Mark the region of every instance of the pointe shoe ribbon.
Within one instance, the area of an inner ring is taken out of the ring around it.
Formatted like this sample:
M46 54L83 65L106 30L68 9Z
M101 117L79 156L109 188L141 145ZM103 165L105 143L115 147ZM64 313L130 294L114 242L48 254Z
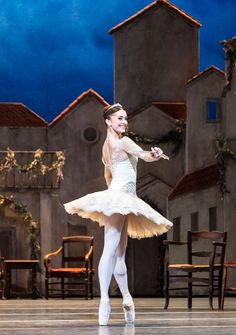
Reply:
M110 312L111 310L109 302L101 302L99 306L99 325L102 326L106 326L108 323L110 315Z
M134 323L135 319L135 313L134 304L131 300L130 302L124 302L123 304L123 308L125 319L126 322L129 323Z

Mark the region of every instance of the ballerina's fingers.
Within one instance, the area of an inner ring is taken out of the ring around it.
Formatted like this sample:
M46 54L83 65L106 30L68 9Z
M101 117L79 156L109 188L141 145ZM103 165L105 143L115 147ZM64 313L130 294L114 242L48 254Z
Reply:
M159 147L154 147L154 149L158 154L160 157L163 153L162 149L158 148Z
M151 149L151 153L152 157L157 158L157 154L154 148L152 146Z
M163 152L160 148L156 147L152 147L151 150L153 157L157 158L161 156L163 153Z
M169 160L169 157L163 153L162 149L161 149L157 147L152 147L151 150L151 155L156 158L161 158Z

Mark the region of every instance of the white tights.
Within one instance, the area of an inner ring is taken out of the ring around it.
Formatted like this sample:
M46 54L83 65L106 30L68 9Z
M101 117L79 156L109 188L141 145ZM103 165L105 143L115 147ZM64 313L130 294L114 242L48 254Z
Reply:
M108 292L111 280L113 273L120 290L123 297L123 301L128 302L133 300L128 289L127 272L125 261L125 255L127 244L127 222L126 217L120 214L114 214L107 218L104 231L104 247L102 255L99 263L98 270L99 279L100 285L101 301L105 302L109 301L109 296Z

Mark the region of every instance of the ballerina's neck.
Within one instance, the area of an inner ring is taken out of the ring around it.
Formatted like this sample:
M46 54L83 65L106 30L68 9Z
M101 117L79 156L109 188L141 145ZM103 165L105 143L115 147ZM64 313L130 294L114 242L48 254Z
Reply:
M118 140L122 137L122 133L118 133L111 127L107 127L107 138L111 139L113 138Z

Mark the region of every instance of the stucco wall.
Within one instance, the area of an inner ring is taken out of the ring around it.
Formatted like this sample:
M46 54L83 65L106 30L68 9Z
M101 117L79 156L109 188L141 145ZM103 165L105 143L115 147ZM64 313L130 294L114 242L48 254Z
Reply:
M0 127L0 137L1 141L0 146L0 150L6 150L8 147L13 150L21 150L28 151L35 150L39 148L43 150L47 150L47 127L17 127L19 128Z
M202 76L201 78L195 80L187 85L187 101L186 99L188 114L186 140L186 153L187 157L186 166L186 173L188 173L215 163L216 143L216 138L220 135L221 129L221 122L207 122L207 98L216 98L220 99L224 83L224 77L216 72L210 72L210 74ZM221 120L222 118L222 111L221 109Z
M94 191L100 188L104 188L105 184L102 178L103 174L103 165L101 160L102 146L105 135L105 126L102 117L102 109L104 106L95 99L86 98L72 110L61 120L49 129L48 134L49 150L65 150L66 161L63 169L64 177L62 184L60 195L62 201L66 202L90 192ZM85 141L82 134L84 129L89 126L97 128L99 139L94 143Z
M164 8L153 8L141 17L126 25L121 29L114 33L115 63L114 72L115 70L115 101L121 103L129 112L152 101L181 101L185 100L185 82L198 72L198 29L180 16Z
M140 160L139 165L139 177L151 173L164 182L170 186L174 187L178 180L183 176L184 172L184 160L185 156L184 152L185 148L184 139L182 146L179 152L175 157L171 157L172 151L174 147L173 143L167 144L162 143L158 145L164 152L164 153L172 158L169 161L161 159L159 161L148 164ZM129 121L129 129L134 131L142 136L146 136L150 138L157 138L162 136L167 135L170 130L174 130L176 126L175 123L175 119L169 116L165 113L159 110L155 107L151 106L135 116ZM151 145L140 145L146 150L150 150Z
M236 236L236 230L235 226L236 218L236 212L235 208L236 204L236 187L235 178L236 164L235 159L230 158L226 166L226 183L227 189L229 193L225 193L224 198L224 219L225 225L229 234L228 238L230 246L228 250L227 256L231 261L236 259L236 250L235 246Z
M224 198L224 219L226 228L228 232L228 243L226 257L227 261L236 261L236 250L235 246L236 236L236 230L235 226L236 220L236 212L235 208L236 204L236 162L235 158L229 157L226 163L226 186L229 193L225 193ZM236 93L236 69L233 74L231 85L231 90L228 91L225 98L222 99L224 104L225 112L222 135L228 139L228 148L235 152L236 152ZM236 276L235 271L229 271L229 285L234 286L235 288Z
M223 126L223 132L227 138L235 138L236 136L236 126L235 128L236 122L236 111L235 113L236 105L236 93L235 95L236 89L236 68L235 68L232 79L231 84L231 89L227 92L226 97L222 99L223 101L223 105L225 109L224 121Z

